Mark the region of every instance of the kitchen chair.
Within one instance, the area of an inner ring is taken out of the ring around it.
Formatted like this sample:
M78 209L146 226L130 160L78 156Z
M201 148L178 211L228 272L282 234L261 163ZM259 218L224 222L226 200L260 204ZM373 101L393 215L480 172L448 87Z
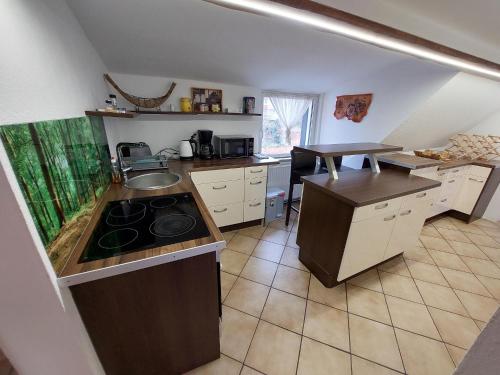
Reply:
M292 206L294 184L302 184L301 177L316 174L328 173L325 160L321 157L320 160L319 167L317 164L317 157L308 153L300 152L292 150L291 152L291 168L289 189L286 214L285 225L288 226L292 208L297 213L300 211L296 208ZM342 156L334 158L335 167L339 168L342 162Z

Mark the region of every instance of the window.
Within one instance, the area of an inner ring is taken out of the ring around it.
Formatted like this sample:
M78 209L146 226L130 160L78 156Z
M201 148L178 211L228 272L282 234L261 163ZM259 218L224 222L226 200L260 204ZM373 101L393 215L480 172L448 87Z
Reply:
M293 146L301 144L308 144L317 105L318 97L313 95L302 95L274 93L264 93L263 104L263 130L261 148L262 153L278 157L285 157L289 156Z

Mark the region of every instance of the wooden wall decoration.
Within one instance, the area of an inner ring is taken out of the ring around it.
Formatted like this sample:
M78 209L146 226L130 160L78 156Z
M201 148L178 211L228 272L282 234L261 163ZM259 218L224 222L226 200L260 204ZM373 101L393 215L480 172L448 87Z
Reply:
M350 120L356 123L361 122L363 118L367 115L372 99L373 94L357 94L355 95L345 95L337 97L336 106L334 114L335 118L339 120L345 117Z

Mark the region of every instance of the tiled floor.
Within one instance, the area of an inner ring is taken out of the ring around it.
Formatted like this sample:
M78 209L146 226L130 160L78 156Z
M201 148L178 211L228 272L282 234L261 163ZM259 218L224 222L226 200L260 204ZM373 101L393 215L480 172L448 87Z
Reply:
M335 288L327 289L298 261L298 248L295 242L297 226L291 223L287 229L281 221L271 223L267 228L257 227L226 233L227 247L222 253L223 318L221 328L221 358L192 372L192 374L267 374L271 375L306 374L316 375L327 374L375 375L380 374L451 374L498 306L500 299L500 225L483 220L468 225L451 218L443 218L425 226L417 246L396 259Z

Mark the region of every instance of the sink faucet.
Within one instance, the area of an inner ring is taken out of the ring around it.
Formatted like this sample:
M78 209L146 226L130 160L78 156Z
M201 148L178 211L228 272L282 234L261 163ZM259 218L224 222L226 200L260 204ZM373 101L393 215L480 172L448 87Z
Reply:
M134 168L130 167L121 167L120 169L122 173L123 183L127 183L128 179L127 171L128 172L130 171Z

